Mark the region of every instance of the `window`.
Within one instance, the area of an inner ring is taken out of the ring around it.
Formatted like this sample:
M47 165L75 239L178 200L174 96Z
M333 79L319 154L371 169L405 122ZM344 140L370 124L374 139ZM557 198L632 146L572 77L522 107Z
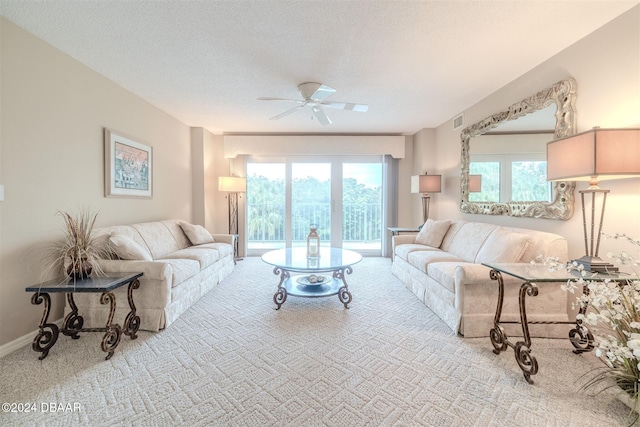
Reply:
M523 201L551 201L551 185L546 178L546 161L513 161L511 164L511 200L516 202Z
M470 161L470 174L482 176L482 187L480 192L469 193L469 201L474 202L491 201L495 202L500 200L500 184L501 178L499 161Z
M382 207L383 192L382 175L382 163L343 163L342 182L342 240L344 248L361 251L381 249L383 224Z
M470 174L482 174L482 192L469 194L469 202L499 202L503 203L525 201L551 201L552 193L551 183L546 180L546 159L544 154L538 153L519 153L515 154L479 154L470 156Z
M246 165L247 177L247 255L256 255L272 249L305 245L310 224L316 224L322 246L341 247L358 251L368 255L381 255L384 225L382 204L383 196L383 156L350 156L304 157L286 157L281 160L249 158Z

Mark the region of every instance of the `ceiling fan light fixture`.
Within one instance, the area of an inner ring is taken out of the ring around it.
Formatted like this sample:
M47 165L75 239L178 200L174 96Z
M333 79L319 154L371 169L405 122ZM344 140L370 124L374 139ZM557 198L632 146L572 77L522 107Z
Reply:
M368 105L335 101L327 101L324 99L336 92L334 88L318 83L309 82L298 85L299 94L305 99L299 100L283 98L259 97L258 100L275 101L290 101L298 103L300 105L273 117L269 120L277 120L305 107L309 106L321 125L328 125L332 123L322 108L323 106L329 108L349 111L364 112L368 111Z

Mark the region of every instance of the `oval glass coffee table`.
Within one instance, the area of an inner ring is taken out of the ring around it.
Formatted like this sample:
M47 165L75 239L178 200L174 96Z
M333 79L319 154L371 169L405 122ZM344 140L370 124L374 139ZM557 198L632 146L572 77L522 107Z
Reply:
M339 300L343 303L345 308L349 308L348 304L353 300L344 275L353 273L352 266L362 260L362 256L353 251L335 248L320 248L320 256L316 258L307 258L306 247L298 247L275 250L265 253L261 259L266 263L274 266L273 274L280 275L280 281L273 299L278 309L284 304L288 295L311 298L326 297L338 294ZM294 276L290 273L302 273Z

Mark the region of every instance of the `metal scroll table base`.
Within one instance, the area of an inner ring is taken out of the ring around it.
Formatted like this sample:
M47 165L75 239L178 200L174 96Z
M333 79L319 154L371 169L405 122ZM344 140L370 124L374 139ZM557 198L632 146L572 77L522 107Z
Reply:
M349 308L348 304L352 301L352 295L349 290L345 275L353 273L351 266L335 270L334 269L331 281L326 283L311 285L301 285L297 283L297 276L291 276L291 272L281 267L275 267L273 271L275 275L280 275L280 281L276 292L273 297L273 301L277 305L276 310L280 309L287 299L288 295L311 298L326 297L338 294L338 299L342 302L345 308Z
M538 296L538 288L536 284L530 281L526 281L521 285L519 293L519 300L520 322L510 321L501 321L504 293L504 285L501 272L493 269L489 272L491 279L497 281L499 286L498 302L494 320L494 326L490 331L490 339L494 348L493 353L498 354L510 347L514 350L515 358L525 378L530 385L535 383L530 377L538 372L538 364L536 358L531 353L531 339L529 329L529 324L575 324L575 328L571 329L569 333L569 338L574 348L573 352L577 354L592 351L594 347L594 338L591 332L579 318L576 322L564 321L528 321L526 310L526 298ZM524 340L513 343L509 340L501 324L518 324L522 326ZM581 314L586 313L586 307L580 309Z
M32 350L41 353L39 360L46 358L50 350L56 342L60 332L74 339L79 339L79 332L105 332L101 345L102 350L107 353L105 360L110 360L120 342L122 334L129 336L132 340L137 338L136 334L140 326L140 317L136 315L136 309L133 299L133 290L139 288L140 284L139 279L135 278L128 283L127 294L130 310L125 319L124 328L113 322L116 306L116 297L111 291L102 292L100 299L101 304L110 304L108 319L104 328L83 328L84 320L82 316L78 314L78 309L74 301L73 292L66 292L66 298L71 310L65 318L61 329L54 323L49 323L48 318L50 313L51 303L50 295L46 292L35 292L31 299L32 304L37 305L44 303L44 312L39 327L39 331L32 343Z

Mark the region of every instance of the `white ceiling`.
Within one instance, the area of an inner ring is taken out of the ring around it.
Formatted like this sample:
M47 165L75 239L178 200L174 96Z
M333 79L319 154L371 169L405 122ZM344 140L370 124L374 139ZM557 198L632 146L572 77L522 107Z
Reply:
M639 3L639 1L592 0L538 1L524 0L426 1L294 1L272 0L257 1L135 0L48 1L0 0L0 14L188 125L205 128L214 133L377 133L412 134L423 128L435 128ZM258 96L298 98L297 84L311 80L337 89L331 100L369 104L369 113L326 110L335 124L323 127L304 109L274 122L268 119L294 106L286 102L257 101Z

